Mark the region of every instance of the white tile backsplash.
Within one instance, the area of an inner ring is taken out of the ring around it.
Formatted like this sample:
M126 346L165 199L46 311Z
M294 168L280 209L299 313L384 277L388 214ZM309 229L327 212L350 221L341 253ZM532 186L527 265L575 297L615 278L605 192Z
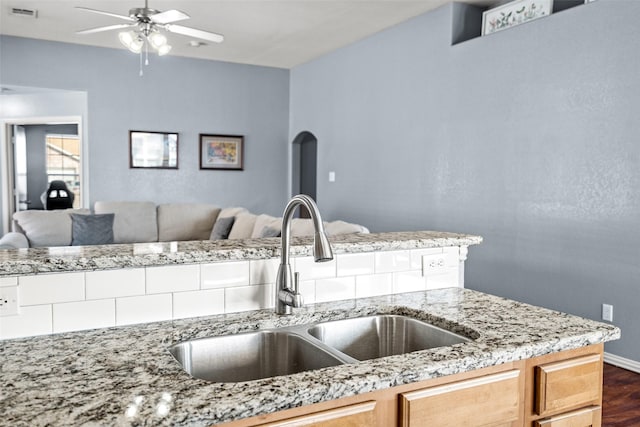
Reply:
M360 254L341 254L336 257L337 267L337 277L374 274L375 265L375 257L373 253L364 253Z
M182 265L159 267L146 267L146 294L155 294L195 290L199 289L200 285L200 267L197 263L190 265Z
M224 313L224 289L210 289L206 290L173 293L173 318L175 319L220 314Z
M209 315L275 307L274 285L280 258L263 260L241 261L223 261L215 263L63 273L0 278L0 286L18 286L20 315L0 317L0 339L23 337L69 331ZM305 304L457 286L462 282L458 247L349 254L338 254L332 262L314 263L312 257L291 258L292 271L301 272L300 288ZM422 276L423 259L439 253L445 261L443 268Z
M307 305L308 304L312 304L316 302L315 289L315 281L312 280L308 281L303 281L299 283L299 291L303 297L303 304Z
M225 289L225 313L262 309L275 306L275 289L272 283L267 285L255 285L243 287L237 287Z
M393 273L393 294L399 293L422 291L426 290L426 278L423 276L421 271L409 271L407 272L399 272Z
M110 298L140 295L145 295L145 268L138 268L134 269L110 270L87 272L85 277L86 295L87 300Z
M384 274L356 276L356 298L370 297L373 296L385 295L393 293L393 273L384 273Z
M56 333L80 330L110 327L115 326L115 299L102 299L97 300L77 302L53 304L53 332Z
M451 287L459 287L459 276L457 270L452 270L442 274L434 275L430 275L426 277L426 289L429 290Z
M381 273L403 271L411 270L411 256L410 251L406 250L398 251L375 252L375 273Z
M336 277L336 267L337 263L335 257L333 260L325 262L314 262L314 257L302 257L298 258L293 258L292 270L300 273L300 280L310 280Z
M446 263L448 267L456 267L459 265L460 251L459 247L445 247L447 248L443 248L443 252L445 255Z
M279 259L269 259L265 260L250 260L250 285L258 285L262 284L275 283L280 261Z
M172 294L169 293L165 294L161 294L131 297L116 298L116 325L123 325L152 322L156 321L169 320L172 318Z
M20 276L18 282L19 301L21 306L37 305L53 303L79 301L85 299L85 286L84 281L85 273L59 273L55 274L48 274L29 276Z
M238 262L229 262L202 264L200 273L201 277L201 289L217 289L229 287L246 286L250 284L250 265L249 261L240 261Z
M355 277L344 277L340 278L322 279L316 281L316 302L324 302L355 298L356 292Z
M18 284L18 280L17 277L0 277L0 287L16 286Z
M0 339L8 339L49 334L53 333L52 314L52 307L49 303L45 305L38 305L23 307L20 308L20 314L15 316L6 316L0 317Z

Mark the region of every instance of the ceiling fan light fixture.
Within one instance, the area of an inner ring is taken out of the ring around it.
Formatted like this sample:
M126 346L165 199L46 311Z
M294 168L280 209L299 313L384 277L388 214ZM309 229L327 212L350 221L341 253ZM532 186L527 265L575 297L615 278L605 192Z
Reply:
M157 32L152 32L148 37L148 39L152 47L157 50L160 51L160 49L167 45L167 39L165 35L161 33Z
M144 41L139 37L139 35L132 31L124 31L119 33L119 39L122 44L129 50L134 53L138 54L141 52L144 45Z
M159 56L163 56L169 53L170 52L172 47L170 45L166 44L157 49L158 55Z

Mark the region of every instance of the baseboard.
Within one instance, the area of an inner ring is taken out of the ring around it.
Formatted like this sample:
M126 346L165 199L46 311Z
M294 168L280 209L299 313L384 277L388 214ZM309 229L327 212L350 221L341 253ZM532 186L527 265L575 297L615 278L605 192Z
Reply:
M604 362L613 365L617 366L624 369L638 373L640 373L640 362L629 359L615 355L605 352L604 355Z

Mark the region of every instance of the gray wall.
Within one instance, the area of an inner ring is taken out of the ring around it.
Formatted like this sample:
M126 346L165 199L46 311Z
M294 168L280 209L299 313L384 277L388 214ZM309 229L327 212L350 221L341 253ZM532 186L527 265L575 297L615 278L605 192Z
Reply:
M144 69L144 77L138 77L138 57L125 50L109 49L2 36L0 40L0 72L2 84L83 91L87 93L88 104L87 123L88 135L90 203L100 200L150 200L157 203L176 202L207 202L221 206L242 205L257 213L280 214L287 200L289 85L289 70L167 56L161 58L150 54L150 65ZM129 169L129 130L169 131L179 133L179 170ZM218 134L239 134L245 136L244 171L225 171L199 170L199 133Z
M28 125L24 126L26 139L27 151L27 199L31 201L28 209L44 209L40 196L48 187L48 180L46 168L46 136L49 134L78 135L77 125L69 124L60 124L58 125Z
M325 216L360 222L374 231L423 229L458 231L483 235L484 244L472 248L466 271L467 287L596 319L604 302L614 305L614 323L622 328L623 339L607 345L607 351L640 362L640 247L640 143L640 31L637 20L640 15L640 2L601 0L486 37L478 38L452 46L452 6L446 6L291 70L291 137L306 129L318 137L318 198ZM327 174L336 170L336 182L328 183Z

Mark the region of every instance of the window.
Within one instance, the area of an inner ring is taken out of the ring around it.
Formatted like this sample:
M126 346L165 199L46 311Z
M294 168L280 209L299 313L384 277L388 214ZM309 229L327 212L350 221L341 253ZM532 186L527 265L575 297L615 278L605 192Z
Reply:
M49 183L55 180L60 180L65 182L67 186L75 195L73 206L75 208L82 206L81 195L81 185L80 140L78 136L74 135L60 135L48 134L46 137L46 158L47 178Z

